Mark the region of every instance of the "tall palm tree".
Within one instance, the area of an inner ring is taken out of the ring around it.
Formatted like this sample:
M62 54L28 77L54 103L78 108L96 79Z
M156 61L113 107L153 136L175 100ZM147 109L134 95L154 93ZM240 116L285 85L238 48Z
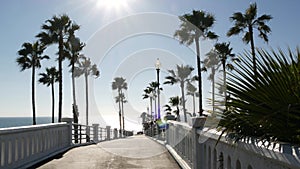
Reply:
M55 96L54 83L59 81L58 80L59 74L55 67L50 67L52 68L46 68L46 73L39 73L40 77L38 81L43 84L47 86L48 88L51 84L52 101L52 123L54 123L54 115L55 117L54 113L55 101Z
M59 106L59 112L58 121L61 122L62 112L62 108L63 88L63 76L62 71L63 73L62 63L65 58L65 54L64 45L69 38L70 33L69 30L72 29L75 31L79 29L79 26L75 24L71 24L73 23L67 15L62 15L60 16L53 16L52 19L46 21L46 23L42 25L43 32L39 33L37 36L44 45L58 44L58 59L59 83L59 103L58 108Z
M258 36L264 40L266 42L268 42L268 38L267 34L271 32L271 31L270 27L265 23L272 19L272 17L273 16L264 14L259 17L257 17L257 7L256 3L250 4L250 5L248 9L247 8L244 14L240 12L237 12L233 14L230 18L231 21L234 22L234 26L230 28L228 32L227 31L227 36L237 35L238 34L242 32L245 32L243 37L242 40L247 44L250 42L253 60L253 69L255 75L257 70L256 61L255 50L253 34L254 34L254 29L256 29L260 32Z
M73 101L72 110L73 108L73 117L74 123L78 123L78 115L79 117L78 109L76 101L76 96L75 79L75 75L74 73L75 69L75 65L78 61L80 54L80 50L81 52L85 45L85 44L79 41L81 40L75 36L74 33L74 29L76 29L76 24L74 27L73 25L69 31L69 35L70 34L68 41L64 44L66 49L66 56L70 62L69 65L71 68L70 72L71 72L72 85Z
M143 97L143 99L145 99L149 98L150 104L150 115L152 121L153 119L152 120L153 115L152 117L153 109L152 110L153 106L152 104L153 102L153 92L152 94L153 90L152 88L148 86L148 88L147 86L145 90L144 88L144 94L142 95Z
M41 67L41 65L40 61L44 59L48 59L50 58L46 55L43 55L44 49L45 51L45 46L41 45L38 41L34 43L33 44L29 43L23 43L22 47L23 48L18 51L18 55L20 55L21 56L16 59L17 64L21 67L21 71L23 71L27 69L32 69L32 105L33 121L33 125L36 125L36 119L35 100L35 70Z
M150 98L151 114L151 116L153 112L152 111L152 102L154 98L155 109L154 110L155 121L157 117L158 119L157 114L157 107L156 103L157 93L157 89L159 86L158 82L156 81L152 81L154 82L150 82L148 87L144 90L145 93L143 95L143 99L148 98ZM160 91L162 91L162 88L159 88Z
M188 95L192 96L193 100L193 116L196 116L195 107L195 97L198 97L197 90L197 88L189 81L188 80L186 88L187 90L187 95Z
M220 62L218 55L214 49L211 50L211 51L206 54L207 58L205 58L203 62L205 69L205 70L210 69L211 69L211 73L208 79L212 81L212 100L213 114L215 111L214 112L215 108L215 74L218 69L220 66L221 65Z
M226 68L230 70L233 70L233 65L229 62L228 61L229 58L232 62L239 61L239 59L234 56L236 55L232 53L232 48L230 48L230 43L226 43L224 42L222 43L216 43L214 47L215 47L215 51L217 54L220 60L222 66L223 74L223 85L221 90L223 94L224 91L224 95L225 101L226 103L226 95L227 97L226 88Z
M128 88L126 80L122 77L115 77L113 82L112 83L112 88L113 90L117 90L118 94L116 100L119 104L119 116L120 128L121 132L122 130L124 131L125 130L124 115L123 105L125 97L123 91L123 90L127 90Z
M157 95L158 97L157 90L158 92L157 87L158 89L159 85L157 81L152 81L154 82L149 83L149 88L151 88L152 92L152 97L153 97L155 102L155 120L159 118L158 117L157 106L160 106L156 104L157 103L159 102L155 99L158 99ZM160 91L162 91L162 88L159 88Z
M116 103L120 103L119 106L119 110L121 110L122 118L123 123L121 124L123 124L122 128L123 126L123 131L125 131L124 115L124 103L127 103L127 101L125 97L124 93L120 93L122 94L115 97L116 101Z
M200 48L200 44L199 42L200 38L205 39L215 39L218 37L214 32L210 31L210 30L215 22L215 19L213 15L205 12L203 11L199 11L193 10L191 14L185 14L178 17L181 21L180 29L175 32L174 36L179 38L181 44L186 43L184 44L190 45L194 42L195 42L197 55L197 67L198 77L199 107L199 112L201 117L203 113L202 98L202 80L201 71L202 71L201 67Z
M167 76L165 81L164 84L168 84L172 85L178 83L179 83L181 90L182 103L184 114L185 122L187 122L187 115L185 107L185 85L190 79L191 73L194 69L194 68L188 65L185 66L181 65L182 66L177 65L176 70L177 71L172 70L168 70L168 71L170 74L170 76Z
M85 55L80 55L79 59L77 63L77 67L75 67L75 69L74 73L75 77L80 77L78 76L84 75L85 80L86 96L86 124L88 127L88 101L88 76L92 75L96 78L100 76L100 73L98 69L96 64L92 64L90 58L83 56Z

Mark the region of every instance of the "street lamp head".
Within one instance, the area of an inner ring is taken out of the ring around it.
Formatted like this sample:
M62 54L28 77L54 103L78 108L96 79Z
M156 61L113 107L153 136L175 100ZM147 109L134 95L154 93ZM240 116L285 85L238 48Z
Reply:
M161 66L161 64L159 58L157 58L155 66L157 70L159 70Z

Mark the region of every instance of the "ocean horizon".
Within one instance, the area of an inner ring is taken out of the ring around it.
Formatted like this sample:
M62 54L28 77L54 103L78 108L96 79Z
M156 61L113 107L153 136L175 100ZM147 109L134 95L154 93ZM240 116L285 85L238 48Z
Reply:
M0 128L16 127L23 126L28 126L32 125L32 117L0 117ZM51 123L52 119L52 117L36 117L36 120L37 124L47 124ZM57 117L55 117L55 122L57 122Z

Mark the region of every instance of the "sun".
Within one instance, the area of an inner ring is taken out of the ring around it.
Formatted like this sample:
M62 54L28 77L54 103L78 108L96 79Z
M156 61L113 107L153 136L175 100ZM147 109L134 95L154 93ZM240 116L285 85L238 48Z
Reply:
M105 8L109 10L112 9L118 10L122 8L126 8L127 7L127 3L126 0L97 0L97 7L101 8Z

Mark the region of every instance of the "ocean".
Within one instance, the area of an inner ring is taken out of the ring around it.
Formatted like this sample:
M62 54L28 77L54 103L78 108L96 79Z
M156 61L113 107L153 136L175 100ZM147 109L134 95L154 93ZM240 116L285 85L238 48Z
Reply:
M23 126L27 126L32 125L32 117L0 117L0 128L14 127ZM51 123L52 119L51 117L37 117L36 120L37 124L44 124ZM55 122L57 122L57 118L55 118Z

